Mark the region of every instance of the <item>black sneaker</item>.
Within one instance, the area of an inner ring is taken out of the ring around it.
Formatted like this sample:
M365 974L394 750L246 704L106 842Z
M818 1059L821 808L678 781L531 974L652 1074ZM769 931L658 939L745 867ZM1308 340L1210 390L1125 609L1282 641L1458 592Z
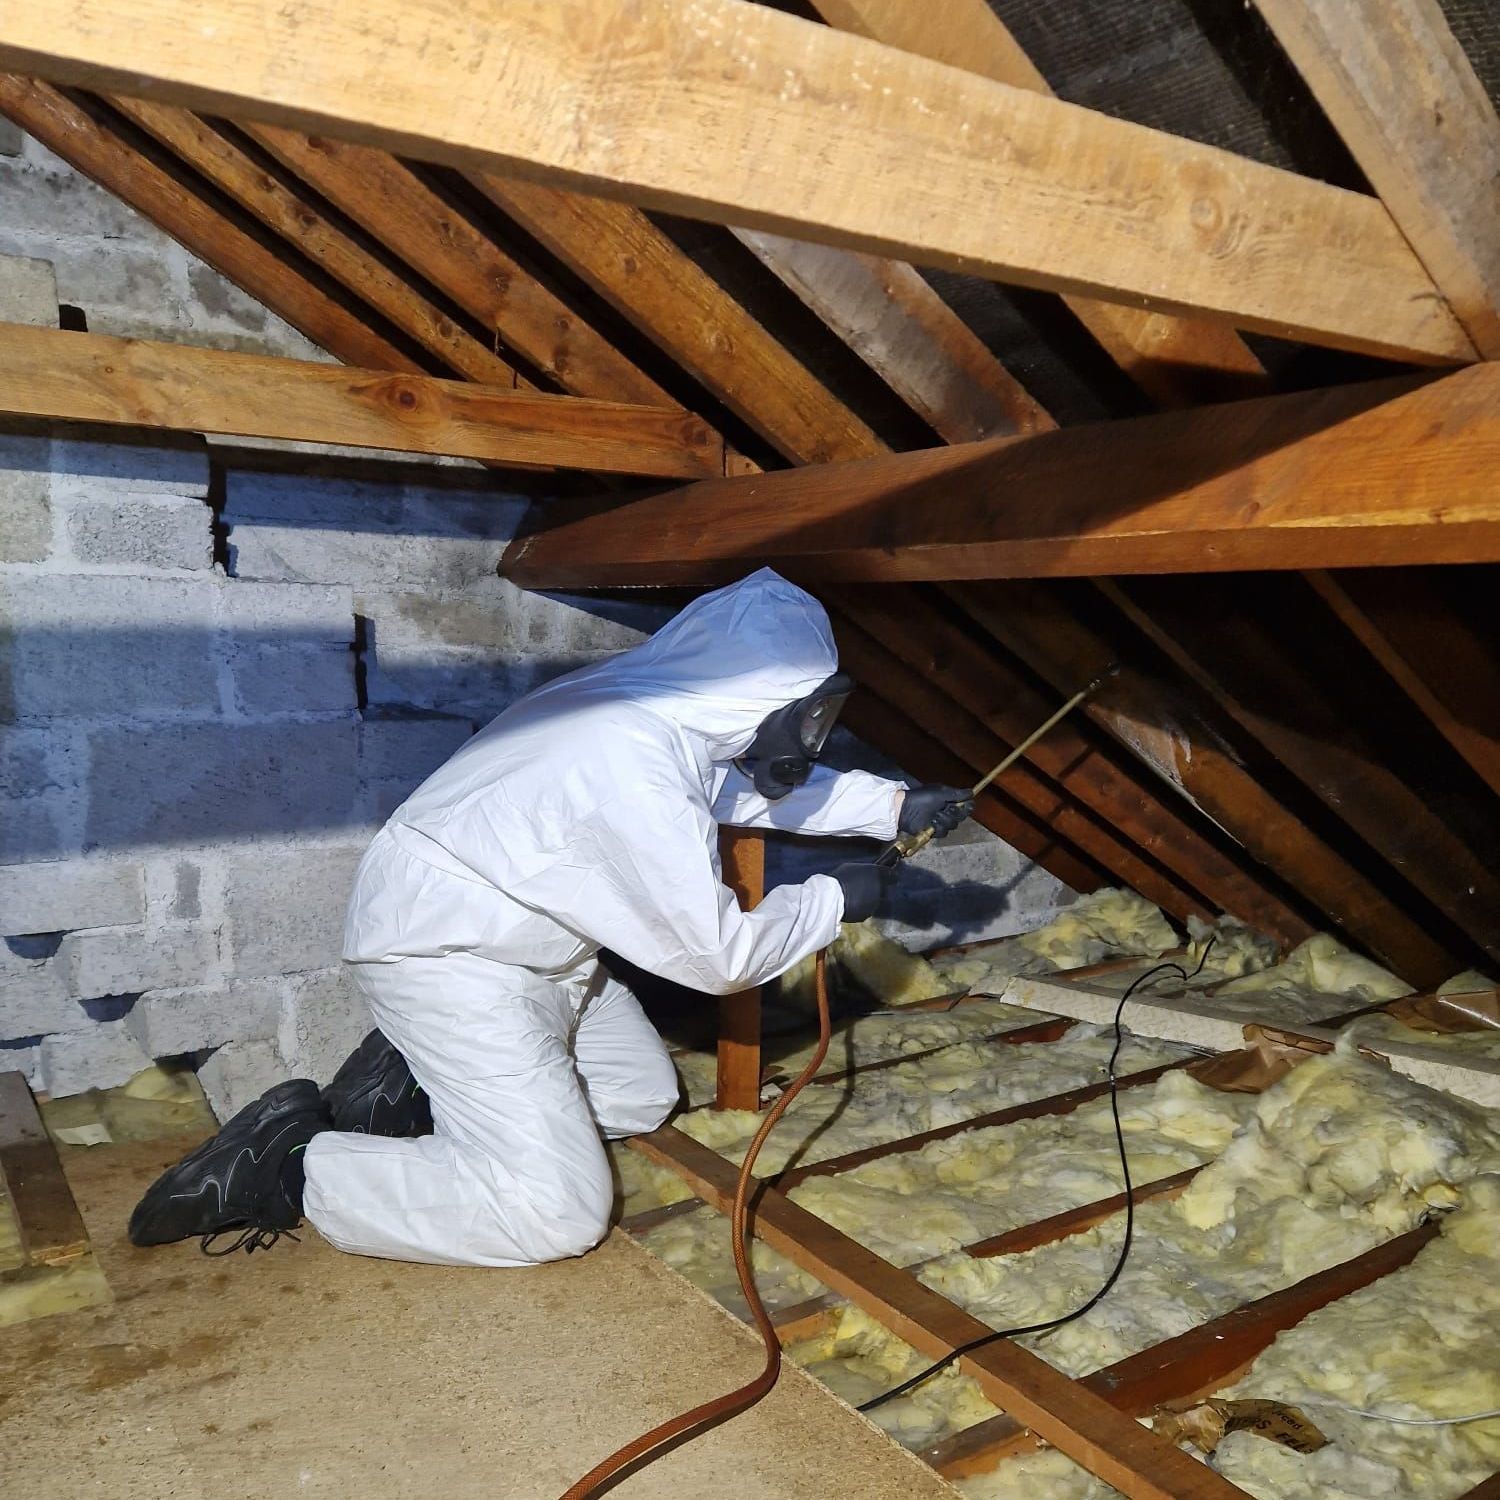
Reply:
M433 1133L430 1100L415 1080L407 1061L379 1029L371 1031L341 1066L321 1097L334 1131L391 1137L409 1137Z
M213 1138L196 1148L152 1184L130 1217L129 1237L136 1246L153 1246L202 1235L206 1252L213 1237L234 1230L244 1231L230 1248L262 1249L299 1224L302 1216L301 1171L286 1171L288 1157L327 1125L316 1083L302 1078L277 1085L232 1117Z

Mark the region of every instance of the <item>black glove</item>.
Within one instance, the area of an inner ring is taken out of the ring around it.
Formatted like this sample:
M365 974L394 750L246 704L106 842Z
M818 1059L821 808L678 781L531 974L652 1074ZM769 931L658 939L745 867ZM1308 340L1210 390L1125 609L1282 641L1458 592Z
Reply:
M838 866L830 873L842 888L844 899L843 922L861 922L875 913L884 897L895 884L895 869L868 863L849 863Z
M974 800L969 790L933 784L910 789L906 792L898 820L898 830L905 835L918 834L929 827L937 838L951 832L973 812Z

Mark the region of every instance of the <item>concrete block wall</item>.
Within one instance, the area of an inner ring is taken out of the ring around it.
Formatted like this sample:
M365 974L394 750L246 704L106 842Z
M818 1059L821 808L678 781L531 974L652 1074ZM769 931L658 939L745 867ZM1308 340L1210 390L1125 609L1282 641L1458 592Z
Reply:
M526 505L484 469L279 454L120 431L0 424L0 1069L21 1067L37 1087L60 1095L122 1082L153 1058L189 1056L220 1114L231 1112L276 1079L301 1073L325 1081L370 1024L339 961L343 912L354 869L372 833L417 783L503 706L553 675L633 643L667 616L658 609L521 593L495 576L495 561ZM16 156L0 155L0 318L58 326L64 303L91 329L321 358L299 335L27 139ZM1067 893L994 840L975 836L928 852L908 874L906 920L891 929L909 941L1031 926ZM802 847L778 853L781 880L826 867L848 852ZM1010 895L963 904L1000 871ZM846 738L850 763L870 757Z
M121 1083L153 1058L192 1056L216 1109L231 1112L273 1080L301 1072L325 1081L370 1023L338 961L344 908L357 859L387 813L488 718L544 677L633 642L660 617L648 609L625 621L596 618L567 601L523 595L494 576L495 559L525 506L481 468L365 462L352 479L325 455L269 473L266 455L143 434L0 424L0 1069L17 1067L54 1095ZM323 358L293 331L28 139L0 159L0 318L58 327L64 303L91 329Z

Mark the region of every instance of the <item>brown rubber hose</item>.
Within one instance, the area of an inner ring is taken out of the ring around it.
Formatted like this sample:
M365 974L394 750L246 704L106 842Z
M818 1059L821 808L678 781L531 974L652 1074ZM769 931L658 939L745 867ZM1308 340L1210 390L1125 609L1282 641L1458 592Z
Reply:
M766 1364L754 1379L742 1387L701 1404L651 1429L607 1457L567 1490L560 1500L585 1500L612 1487L612 1481L655 1460L671 1449L753 1406L774 1388L781 1366L781 1349L776 1331L755 1286L746 1237L749 1190L754 1181L753 1168L762 1145L790 1103L819 1070L829 1048L831 1028L826 982L826 949L815 958L815 985L820 1037L813 1058L770 1109L744 1155L732 1207L731 1226L734 1263L740 1285L766 1349Z

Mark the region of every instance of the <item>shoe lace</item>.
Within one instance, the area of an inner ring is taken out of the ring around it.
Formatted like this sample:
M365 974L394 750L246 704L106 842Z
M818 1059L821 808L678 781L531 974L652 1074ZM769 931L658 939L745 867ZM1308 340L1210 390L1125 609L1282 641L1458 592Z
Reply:
M243 1249L248 1254L271 1248L284 1236L296 1243L300 1243L299 1235L290 1230L251 1225L242 1229L232 1243L218 1248L212 1248L214 1241L234 1231L230 1230L214 1231L203 1235L200 1240L200 1252L211 1257L222 1257Z

